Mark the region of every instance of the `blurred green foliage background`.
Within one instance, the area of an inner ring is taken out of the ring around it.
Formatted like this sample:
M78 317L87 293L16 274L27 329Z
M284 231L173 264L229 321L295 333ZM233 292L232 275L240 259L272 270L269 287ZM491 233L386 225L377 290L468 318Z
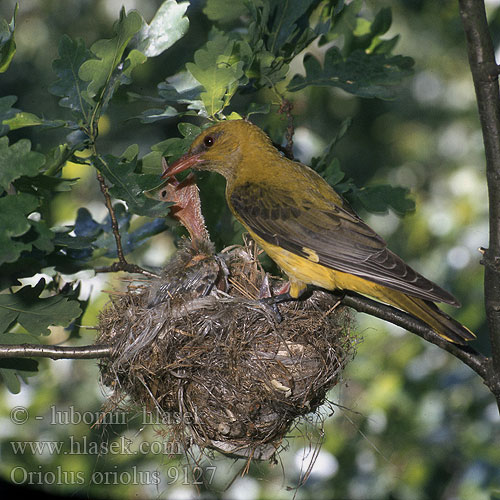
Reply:
M152 426L141 426L140 417L127 416L125 420L96 428L84 422L54 425L51 412L73 408L77 412L98 413L105 398L95 361L40 361L39 372L16 394L0 392L0 473L5 481L26 484L23 471L32 472L33 488L94 498L226 498L257 499L263 498L372 499L447 499L480 500L500 497L500 460L499 415L493 397L469 368L438 348L394 326L360 314L355 328L360 338L357 355L330 396L322 439L313 423L304 424L294 431L278 465L253 464L247 477L237 475L243 465L217 455L208 462L217 468L209 489L184 479L185 460L160 453L77 453L68 455L45 449L43 453L17 452L12 442L101 441L162 442ZM359 98L336 88L309 88L290 95L295 122L295 155L306 163L322 152L348 118L352 123L334 149L343 171L359 187L382 183L409 188L417 206L415 212L400 219L393 211L378 216L360 209L361 214L388 242L390 247L414 267L456 295L463 307L449 312L479 335L474 347L487 354L479 246L487 246L487 202L482 140L456 0L396 0L365 2L362 13L371 19L381 7L392 7L393 22L387 38L400 34L396 52L415 59L415 73L404 80L393 100ZM47 91L56 79L52 66L62 34L83 38L88 48L95 40L110 37L112 23L117 19L122 4L150 19L162 3L158 0L20 0L16 23L17 52L8 71L0 75L0 96L18 95L17 107L50 120L61 116L57 98ZM127 92L157 96L156 84L180 71L206 41L212 23L203 11L204 1L191 1L187 13L191 24L186 35L165 53L136 68L132 86L119 90L100 124L99 146L104 152L120 156L131 144L139 144L140 156L148 154L152 145L178 134L176 118L147 124L131 118L145 111L144 101L131 101ZM72 224L80 207L86 207L97 221L107 215L93 170L70 163L64 169L64 176L81 178L71 191L57 194L51 205L51 225ZM241 238L220 201L222 184L206 175L200 175L204 212L218 247ZM146 265L162 265L173 250L177 229L159 234L132 253L130 260ZM82 292L93 296L81 322L93 327L107 298L105 291L119 285L115 276L101 275L84 280ZM32 128L9 133L11 143L28 136L35 149L59 145L61 130ZM286 118L275 111L251 119L268 130L275 141L283 143ZM307 435L323 443L308 481L296 491L287 491L287 486L295 487L313 455ZM494 0L487 2L493 37L500 42L500 9ZM46 471L81 471L83 484L74 476L51 481ZM26 407L30 419L16 426L11 413L14 407ZM14 11L14 0L1 0L0 17L10 20ZM62 328L54 328L46 343L64 342L68 334ZM91 344L96 331L81 329L77 344ZM262 89L255 98L262 104L274 99L270 90ZM99 484L89 484L86 480L96 472L108 474ZM120 474L144 474L136 484ZM191 116L188 120L199 125L203 121Z

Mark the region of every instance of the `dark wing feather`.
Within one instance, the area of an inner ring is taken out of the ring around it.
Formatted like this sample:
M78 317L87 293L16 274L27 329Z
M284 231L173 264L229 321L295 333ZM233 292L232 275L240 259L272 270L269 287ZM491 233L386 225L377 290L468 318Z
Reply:
M305 258L309 256L304 247L313 251L318 255L320 265L357 276L422 299L458 305L456 299L450 294L415 271L386 247L386 243L346 205L342 207L332 203L325 209L316 207L314 203L306 198L295 200L286 190L273 187L268 188L252 183L246 183L235 187L228 200L241 221L252 231L266 242L280 247Z

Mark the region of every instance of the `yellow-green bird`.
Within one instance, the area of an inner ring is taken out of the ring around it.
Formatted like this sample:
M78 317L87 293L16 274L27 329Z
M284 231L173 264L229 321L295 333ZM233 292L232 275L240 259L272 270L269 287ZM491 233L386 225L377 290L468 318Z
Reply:
M458 306L458 302L452 295L418 273L387 248L385 241L363 222L342 197L317 173L303 164L287 159L275 148L267 135L258 127L245 120L232 120L218 123L203 131L193 142L188 152L163 173L164 178L190 168L217 172L226 178L226 200L233 214L261 247L281 268L288 276L290 283L289 295L297 299L309 284L328 290L351 290L394 306L422 320L441 336L449 341L461 344L476 337L471 331L439 309L434 302L442 302Z

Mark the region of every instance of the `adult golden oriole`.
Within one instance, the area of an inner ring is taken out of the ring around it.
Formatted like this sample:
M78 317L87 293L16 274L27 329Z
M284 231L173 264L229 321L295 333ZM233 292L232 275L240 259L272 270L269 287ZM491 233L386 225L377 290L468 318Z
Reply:
M363 222L342 197L317 173L303 164L287 159L275 148L267 135L258 127L245 120L233 120L218 123L203 131L193 142L188 152L163 173L163 178L191 168L218 172L226 178L226 200L233 214L262 248L281 268L288 276L290 283L289 295L297 299L309 284L329 290L351 290L371 297L410 313L426 323L441 336L449 341L461 344L476 337L472 332L439 309L433 302L443 302L458 306L458 302L452 295L418 273L387 248L385 241Z

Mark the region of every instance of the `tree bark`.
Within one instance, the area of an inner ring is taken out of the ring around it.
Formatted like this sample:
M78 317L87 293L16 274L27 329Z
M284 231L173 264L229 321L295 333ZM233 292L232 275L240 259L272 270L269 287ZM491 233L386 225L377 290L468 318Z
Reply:
M21 344L17 345L0 345L0 359L5 358L43 357L55 360L62 359L93 359L111 356L112 349L110 346L100 345L76 346L77 347L67 346L57 346L30 344Z
M492 388L500 405L500 102L498 78L499 69L496 62L494 48L489 29L483 0L459 0L460 13L466 37L469 63L474 84L485 150L486 164L486 172L489 200L489 248L485 250L483 262L485 269L485 306L492 352L491 378Z

